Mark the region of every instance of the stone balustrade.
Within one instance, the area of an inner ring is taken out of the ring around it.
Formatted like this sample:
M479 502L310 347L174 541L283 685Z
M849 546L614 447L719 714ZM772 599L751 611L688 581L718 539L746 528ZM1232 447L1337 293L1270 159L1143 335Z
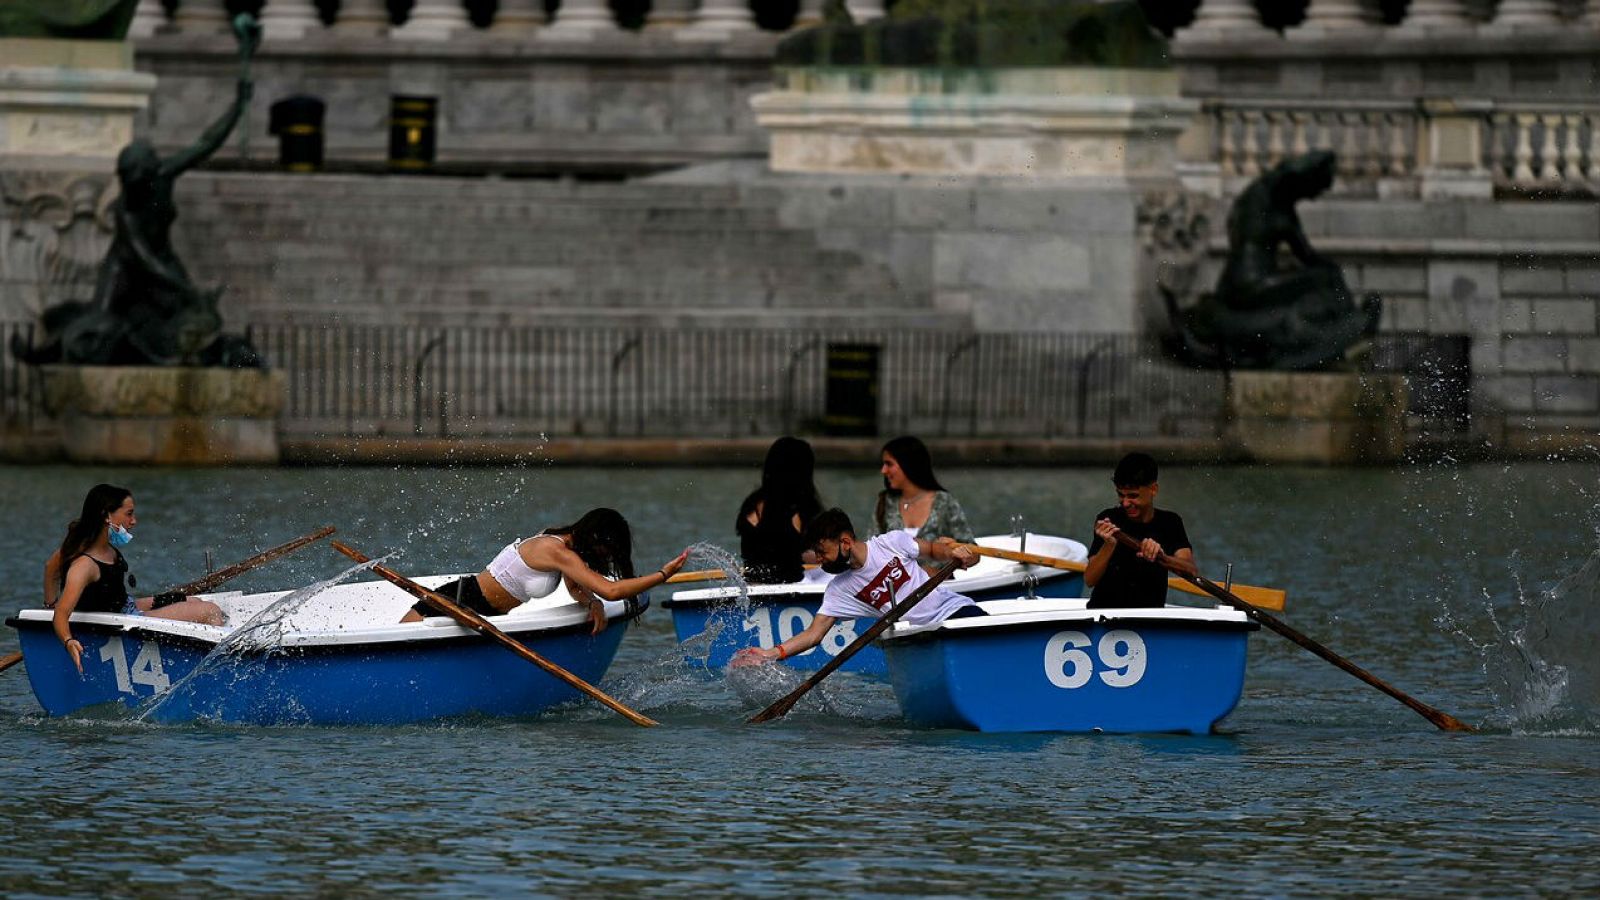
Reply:
M479 26L470 19L463 0L416 0L401 22L392 23L384 0L342 0L331 22L324 22L314 0L264 0L259 17L267 39L292 40L330 28L342 33L378 34L394 40L445 41L470 31L482 30L507 39L579 40L623 29L606 0L563 0L553 15L547 16L543 0L500 0L487 25ZM671 27L685 40L723 41L737 34L761 29L746 0L654 0L645 24L652 27ZM131 31L133 38L146 38L158 33L218 34L226 30L228 17L224 0L179 0L174 4L163 4L162 0L141 0ZM847 6L857 22L880 18L886 13L883 0L848 0ZM822 0L804 0L788 28L815 25L821 18Z

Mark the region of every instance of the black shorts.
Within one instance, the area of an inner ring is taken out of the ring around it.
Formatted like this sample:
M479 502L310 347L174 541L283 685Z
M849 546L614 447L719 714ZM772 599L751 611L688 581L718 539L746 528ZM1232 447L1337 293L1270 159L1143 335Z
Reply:
M484 616L496 616L504 614L491 606L477 581L476 576L467 576L434 588L435 592L463 607ZM413 605L412 610L423 617L438 617L444 615L428 603L421 601Z

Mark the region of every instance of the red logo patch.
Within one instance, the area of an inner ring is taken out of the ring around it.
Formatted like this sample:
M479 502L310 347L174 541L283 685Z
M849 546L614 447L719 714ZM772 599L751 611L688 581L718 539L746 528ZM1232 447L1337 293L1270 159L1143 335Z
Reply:
M912 578L897 556L889 563L863 588L856 593L856 598L862 602L884 611L890 609L896 598L902 596L900 591Z

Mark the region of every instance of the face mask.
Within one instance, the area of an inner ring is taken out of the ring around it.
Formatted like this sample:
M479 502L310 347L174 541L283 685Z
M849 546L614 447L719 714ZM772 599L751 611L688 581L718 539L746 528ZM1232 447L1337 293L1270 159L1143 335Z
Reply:
M850 566L850 556L841 545L834 559L821 563L820 567L825 573L837 575L846 571Z
M128 545L133 539L133 535L126 529L118 525L111 525L108 535L109 544L114 547L122 547Z

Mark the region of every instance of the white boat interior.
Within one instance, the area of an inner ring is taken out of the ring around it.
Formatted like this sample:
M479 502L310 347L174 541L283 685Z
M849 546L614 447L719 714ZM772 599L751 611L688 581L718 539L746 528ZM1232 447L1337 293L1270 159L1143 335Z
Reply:
M988 615L948 619L939 623L912 625L903 621L894 624L884 638L891 639L933 632L956 633L1029 624L1067 625L1108 624L1145 624L1156 622L1171 624L1216 624L1254 627L1248 615L1242 611L1228 607L1178 607L1170 606L1141 608L1087 609L1088 598L1056 598L1020 599L985 601L978 604Z
M421 622L401 624L399 620L417 600L397 587L382 580L312 586L294 591L277 591L248 594L238 591L225 591L200 595L221 607L226 616L226 625L215 626L136 615L101 613L74 613L71 622L107 625L122 630L156 631L213 644L244 628L263 629L262 641L285 646L374 643L389 641L457 637L474 632L443 616L428 617ZM537 631L587 623L589 614L560 584L551 595L526 602L505 615L488 617L493 624L508 632ZM20 620L49 622L54 614L48 608L19 611ZM413 579L427 588L438 587L462 575L433 575ZM623 602L606 602L608 619L624 615ZM294 593L302 595L273 608Z
M980 557L978 563L970 569L957 570L946 583L957 592L985 590L1020 584L1028 577L1042 579L1066 574L1063 570L991 557ZM679 591L672 594L674 601L700 601L723 600L740 596L747 590L751 598L805 594L821 595L831 577L817 569L810 569L802 582L772 585L726 586ZM1079 563L1087 563L1087 548L1080 542L1064 537L1029 533L1026 538L1026 553L1055 557ZM978 536L973 542L981 546L1018 552L1023 542L1019 535Z

